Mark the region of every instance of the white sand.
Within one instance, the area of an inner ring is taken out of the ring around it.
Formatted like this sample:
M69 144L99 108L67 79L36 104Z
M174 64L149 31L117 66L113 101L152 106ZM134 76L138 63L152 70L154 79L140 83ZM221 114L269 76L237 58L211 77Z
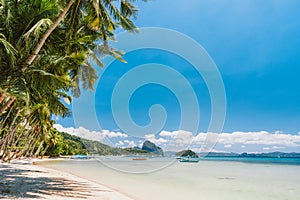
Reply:
M67 173L30 164L6 164L0 163L0 199L34 199L32 198L41 199L57 200L64 199L85 199L90 200L94 199L109 200L129 200L132 199L116 191L104 186Z
M131 174L123 173L104 167L101 162L94 160L66 160L64 161L55 160L48 162L38 162L39 166L25 165L0 165L0 198L11 199L15 199L19 198L26 199L40 198L53 199L79 199L83 198L88 199L126 199L153 200L164 200L168 199L177 200L187 199L192 200L264 200L298 200L300 195L300 178L299 174L300 166L296 165L255 164L236 162L206 161L202 161L198 163L177 163L162 170L148 174ZM146 161L135 162L131 161L127 163L121 162L119 158L114 159L112 157L108 159L112 167L117 167L121 169L131 169L141 170L144 165L148 169L157 165L156 159L150 159Z

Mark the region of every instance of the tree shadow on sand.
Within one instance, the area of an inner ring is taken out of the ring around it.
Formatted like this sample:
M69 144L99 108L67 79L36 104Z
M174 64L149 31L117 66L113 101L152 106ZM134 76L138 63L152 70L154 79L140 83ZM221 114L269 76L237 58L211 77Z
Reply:
M66 179L62 178L50 177L52 178L47 177L47 172L34 170L30 170L16 169L9 166L4 165L0 165L0 198L41 198L41 195L53 195L63 197L67 197L76 199L80 198L85 199L92 196L93 191L100 191L111 192L106 190L100 190L89 185L81 182ZM44 178L43 175L39 175L39 177L29 176L28 175L30 172L46 174Z

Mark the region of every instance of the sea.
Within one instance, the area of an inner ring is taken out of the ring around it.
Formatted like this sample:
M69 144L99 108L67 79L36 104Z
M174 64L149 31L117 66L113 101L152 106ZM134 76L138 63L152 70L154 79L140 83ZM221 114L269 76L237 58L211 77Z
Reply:
M276 200L298 200L300 196L300 158L268 158L228 157L204 157L197 163L181 163L173 157L149 157L145 160L133 160L133 157L119 156L103 156L85 160L56 160L39 162L39 165L69 173L109 187L137 200L205 200Z

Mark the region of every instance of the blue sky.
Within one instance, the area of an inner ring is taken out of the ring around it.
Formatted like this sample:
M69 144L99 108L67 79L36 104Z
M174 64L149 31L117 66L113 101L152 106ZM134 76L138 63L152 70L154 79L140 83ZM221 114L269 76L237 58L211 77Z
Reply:
M298 76L300 72L300 27L299 14L300 2L296 0L263 0L243 0L207 1L191 0L187 1L177 0L171 1L163 0L139 4L141 11L137 22L138 26L156 26L174 29L183 33L193 38L206 49L220 70L225 84L228 104L227 118L224 130L229 131L240 130L244 131L263 130L272 131L281 130L287 132L297 133L300 129L300 82Z
M300 81L298 77L300 73L300 22L299 18L300 0L226 0L222 1L216 0L159 0L146 2L137 2L140 12L136 21L137 27L160 27L175 30L189 36L201 45L211 57L220 71L225 86L227 99L227 107L226 120L224 126L224 132L244 131L266 131L272 133L276 131L297 135L300 130ZM96 116L102 129L118 130L119 128L114 121L110 106L110 99L114 85L122 75L137 65L148 63L159 63L168 65L177 70L189 80L198 98L201 114L199 131L205 132L208 126L210 118L210 97L206 86L202 78L193 69L187 61L169 52L150 49L145 49L141 51L134 51L125 55L128 64L113 62L105 72L96 88L95 95ZM138 89L132 96L130 102L130 111L133 119L138 125L143 126L149 123L148 109L154 104L161 104L169 115L163 130L173 131L177 130L180 122L180 114L179 103L174 94L164 87L156 84L148 84ZM79 126L70 119L59 119L58 123L64 126ZM86 124L79 125L92 130L98 129L89 123L87 117ZM81 98L74 100L80 102Z

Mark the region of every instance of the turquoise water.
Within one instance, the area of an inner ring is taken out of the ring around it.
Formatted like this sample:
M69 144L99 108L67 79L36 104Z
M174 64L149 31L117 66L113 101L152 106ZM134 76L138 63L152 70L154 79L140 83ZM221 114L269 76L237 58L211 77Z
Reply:
M300 195L300 167L298 159L282 158L234 158L222 157L214 158L208 157L202 160L198 163L181 163L173 158L149 158L145 161L133 161L131 157L102 157L100 161L94 160L76 160L52 161L39 163L44 166L74 174L81 177L112 188L121 192L137 200L178 200L186 199L191 200L238 200L242 199L251 200L298 200ZM158 169L151 173L126 173L129 172L140 172Z
M205 157L201 159L207 161L224 161L239 162L254 163L271 164L275 164L294 165L300 165L300 158L277 158L259 157Z

